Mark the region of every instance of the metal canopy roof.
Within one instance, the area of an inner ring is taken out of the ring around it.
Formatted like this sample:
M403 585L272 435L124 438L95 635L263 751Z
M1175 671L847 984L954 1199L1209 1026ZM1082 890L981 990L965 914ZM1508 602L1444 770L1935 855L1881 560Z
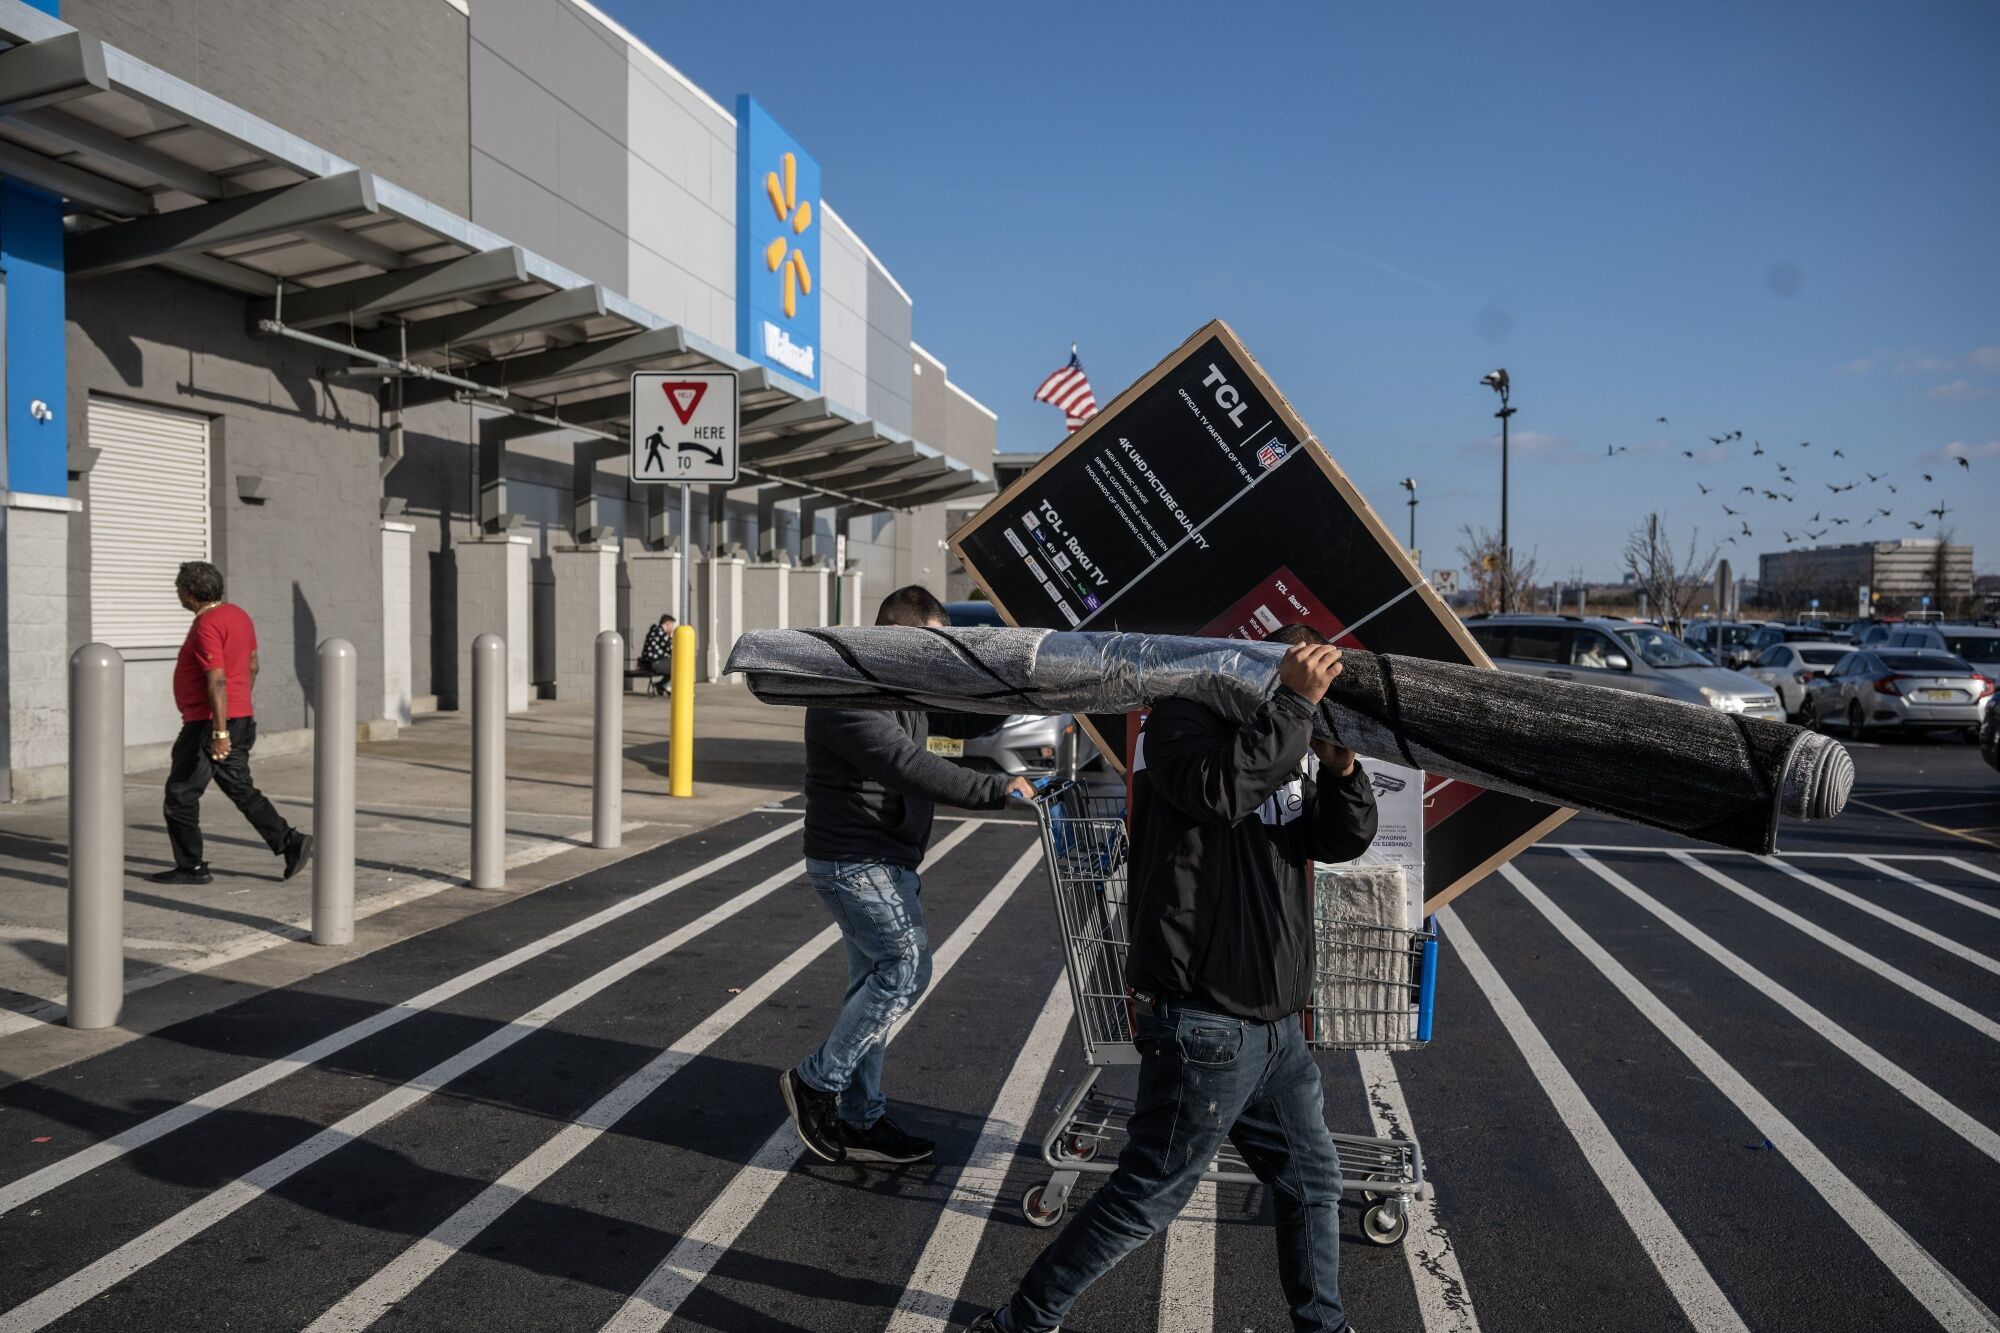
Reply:
M573 428L601 440L630 438L628 379L635 370L736 370L740 377L744 476L754 481L785 483L867 509L904 509L994 488L990 477L678 326L536 254L16 0L0 2L0 174L62 197L69 217L68 270L73 279L155 265L250 296L251 329L337 351L401 386L404 406L457 399L521 415L502 436Z

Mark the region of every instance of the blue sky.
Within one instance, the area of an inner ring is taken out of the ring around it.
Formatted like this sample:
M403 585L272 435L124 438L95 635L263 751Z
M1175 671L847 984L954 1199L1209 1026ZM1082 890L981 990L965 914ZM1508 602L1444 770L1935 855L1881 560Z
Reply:
M1028 395L1077 341L1100 401L1107 401L1210 317L1227 318L1396 532L1407 526L1400 477L1415 476L1426 565L1454 564L1459 525L1498 520L1498 447L1482 373L1504 364L1515 383L1511 527L1550 572L1614 577L1624 535L1650 508L1724 546L1741 570L1790 535L1935 536L1935 504L1984 572L2000 569L2000 7L1969 3L1221 5L664 4L613 0L605 8L722 102L751 91L820 158L826 196L915 297L915 336L999 416L1002 449L1042 450L1061 438L1060 416ZM1778 481L1777 458L1798 478L1791 504L1732 493ZM1743 540L1725 496L1757 534Z

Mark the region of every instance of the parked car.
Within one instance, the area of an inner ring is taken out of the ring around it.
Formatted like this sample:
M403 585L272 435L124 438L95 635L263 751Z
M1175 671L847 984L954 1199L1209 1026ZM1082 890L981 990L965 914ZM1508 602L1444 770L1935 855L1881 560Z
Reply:
M1777 693L1788 716L1796 719L1802 712L1808 685L1814 678L1828 674L1854 649L1851 644L1827 640L1784 643L1767 648L1752 665L1744 668L1744 674L1770 685Z
M1912 648L1937 650L1953 654L1982 670L2000 667L2000 627L1931 623L1897 625L1883 646L1890 648Z
M1731 712L1782 720L1785 713L1776 692L1767 685L1715 664L1660 628L1617 620L1547 615L1478 616L1466 622L1468 630L1501 669L1649 694Z
M1853 650L1826 676L1815 678L1808 686L1804 708L1806 725L1844 728L1851 739L1859 739L1870 729L1893 729L1906 732L1957 731L1974 740L1995 689L1995 682L1955 655L1933 650L1877 648Z
M1995 705L1989 697L1985 718L1980 731L1979 747L1985 762L2000 772L2000 705Z
M930 751L967 767L1031 778L1055 775L1071 777L1098 756L1094 746L1070 714L1045 715L935 714L927 744ZM952 626L998 626L1005 623L989 601L951 602L945 606Z
M1751 622L1737 621L1699 621L1691 624L1684 640L1718 665L1738 670L1755 658L1748 648L1749 642L1761 626Z
M1749 645L1752 660L1758 659L1769 648L1783 643L1836 641L1852 646L1851 638L1847 635L1830 633L1817 626L1793 624L1765 624L1750 638Z
M1856 645L1862 647L1870 647L1884 644L1891 634L1900 627L1900 621L1869 621L1855 628L1853 633Z

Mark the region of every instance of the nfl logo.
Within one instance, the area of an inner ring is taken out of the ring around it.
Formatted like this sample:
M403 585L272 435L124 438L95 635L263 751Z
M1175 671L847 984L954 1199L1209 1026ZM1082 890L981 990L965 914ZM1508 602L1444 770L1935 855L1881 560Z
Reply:
M1262 468L1267 471L1274 467L1286 457L1288 447L1281 442L1273 441L1261 447L1257 453L1257 460Z

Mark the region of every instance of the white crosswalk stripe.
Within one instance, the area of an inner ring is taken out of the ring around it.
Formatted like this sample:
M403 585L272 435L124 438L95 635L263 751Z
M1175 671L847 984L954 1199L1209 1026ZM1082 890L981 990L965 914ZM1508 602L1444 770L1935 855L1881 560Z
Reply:
M94 1145L0 1187L0 1216L86 1173L271 1086L296 1073L598 929L747 858L797 831L801 825L794 821L771 830L662 883L543 936L298 1049Z
M779 1127L615 1315L602 1327L621 1333L651 1333L667 1325L681 1305L741 1235L804 1152L789 1121ZM933 956L932 985L905 1016L904 1025L929 998L937 994L943 981L1041 859L1040 844L1029 847ZM887 1039L891 1043L907 1026L893 1030Z
M375 1129L596 995L795 880L804 869L799 862L575 985L286 1152L186 1208L59 1283L0 1316L0 1333L30 1333L65 1315L226 1218L302 1170Z
M1001 1193L1018 1145L1022 1144L1043 1085L1074 1015L1068 979L1060 974L1035 1024L1006 1077L978 1139L956 1181L884 1333L945 1333L975 1254L994 1210L1007 1204Z
M1203 1180L1177 1218L1166 1228L1157 1333L1211 1333L1215 1324L1217 1229L1220 1202L1215 1182Z
M1564 1064L1455 912L1447 906L1437 914L1456 952L1501 1021L1567 1129L1691 1324L1698 1330L1749 1333L1745 1324L1677 1225L1667 1213ZM1527 883L1511 865L1501 869L1518 887Z
M1782 871L1792 878L1984 970L2000 975L2000 962L1936 931L1905 918L1863 897L1774 857L1762 857L1761 861Z
M1948 1014L1991 1039L2000 1041L2000 1023L1848 942L1801 915L1759 893L1694 856L1675 851L1674 859L1750 904L1766 912L1914 996Z
M1402 1246L1415 1290L1424 1333L1479 1333L1480 1325L1455 1246L1439 1214L1435 1197L1417 1196L1410 1201L1408 1234ZM1407 1141L1416 1138L1413 1120L1390 1054L1384 1051L1359 1051L1356 1059L1368 1098L1374 1134Z
M1960 892L1934 884L1895 864L1874 857L1856 856L1856 862L1870 869L1899 880L1944 899L1991 917L2000 918L2000 906Z
M603 1097L572 1122L309 1326L307 1333L348 1333L369 1327L517 1203L580 1154L620 1120L839 940L839 928L828 926ZM952 851L976 829L966 824L941 841L930 853L933 862Z
M1842 1220L1862 1239L1903 1286L1951 1333L1991 1333L2000 1320L1971 1292L1846 1175L1738 1071L1517 870L1509 865L1502 870L1520 893L1774 1145Z

